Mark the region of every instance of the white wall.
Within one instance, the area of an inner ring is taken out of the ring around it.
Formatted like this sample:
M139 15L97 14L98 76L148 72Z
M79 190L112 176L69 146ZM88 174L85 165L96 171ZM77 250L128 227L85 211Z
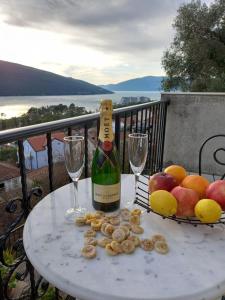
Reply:
M37 154L37 168L40 168L48 165L47 146L46 149L42 151L38 151Z
M58 140L54 139L52 142L52 147L53 161L56 162L63 161L64 159L64 143Z
M30 170L35 169L37 169L37 158L36 153L31 146L27 140L25 140L23 144L24 146L25 165L26 169Z
M164 165L175 163L183 165L188 170L194 172L198 172L199 150L203 142L210 137L217 134L225 134L225 93L163 93L160 98L170 100L167 112L164 154ZM220 175L225 172L225 165L221 166L216 163L213 158L213 152L219 148L225 148L225 138L212 140L205 149L203 153L203 173L213 174L214 173ZM218 158L225 164L225 154L223 150L218 153Z

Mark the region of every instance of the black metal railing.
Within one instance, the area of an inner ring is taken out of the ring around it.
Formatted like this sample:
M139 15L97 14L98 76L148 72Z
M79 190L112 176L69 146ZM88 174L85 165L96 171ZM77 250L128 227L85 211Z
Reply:
M23 249L22 243L17 243L18 240L22 241L21 236L17 236L16 240L10 236L15 233L18 227L21 233L21 227L25 221L32 207L31 200L33 196L40 197L41 193L40 188L34 188L30 190L27 183L26 159L24 153L24 141L31 137L41 135L46 135L47 143L48 169L48 193L57 188L54 181L54 163L53 158L52 135L54 132L63 131L65 135L71 135L78 130L83 133L85 140L85 164L83 177L90 177L90 161L92 157L89 150L90 145L89 130L94 128L96 132L96 141L99 130L99 112L78 117L72 118L19 128L7 130L0 132L0 146L7 143L16 142L18 149L19 167L20 171L22 196L16 199L8 201L6 209L8 213L14 213L18 210L16 219L7 228L0 236L0 268L4 266L8 269L8 275L4 277L0 271L0 299L12 299L8 293L10 280L16 276L17 280L23 279L30 282L27 292L15 299L36 299L49 286L41 279L37 279L33 269L27 258ZM168 101L156 101L143 104L116 109L113 112L115 131L115 140L120 157L122 174L130 172L127 150L127 138L129 133L134 132L138 132L147 133L149 138L149 151L146 166L150 173L154 173L162 169L166 119ZM18 254L13 262L7 262L4 255L8 247ZM23 264L22 270L18 271L18 267ZM11 245L9 241L14 241Z

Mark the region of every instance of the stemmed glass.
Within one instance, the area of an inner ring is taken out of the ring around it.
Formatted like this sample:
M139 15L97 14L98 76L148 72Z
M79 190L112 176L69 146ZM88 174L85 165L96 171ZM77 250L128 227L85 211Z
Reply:
M137 185L139 177L143 170L146 162L148 150L148 136L147 134L137 133L133 133L128 135L128 148L129 160L131 168L135 176L135 194L134 203L136 199L137 188ZM131 201L128 205L132 205Z
M64 149L65 163L67 171L74 184L74 203L73 207L68 209L65 214L65 218L69 223L73 223L76 217L84 214L86 210L85 208L80 206L78 199L78 181L82 172L84 164L84 159L85 147L84 138L85 137L81 136L76 135L78 136L70 136L64 137Z

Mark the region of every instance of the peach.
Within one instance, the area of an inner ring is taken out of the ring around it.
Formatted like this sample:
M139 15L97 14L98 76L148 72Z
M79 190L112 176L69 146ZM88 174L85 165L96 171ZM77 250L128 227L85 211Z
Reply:
M158 173L153 174L155 175L150 176L149 183L149 190L151 193L158 190L162 190L171 191L176 185L177 187L177 182L175 178L172 175L164 173L165 172L160 172Z
M187 216L187 217L196 215L195 214L194 211L195 206L199 200L199 197L197 192L191 189L182 187L180 186L176 186L171 192L172 195L176 198L178 206L176 215L179 216Z
M187 173L185 169L181 166L177 165L171 165L167 167L164 171L164 172L173 176L177 181L179 185L187 175Z
M207 198L215 200L221 206L224 211L225 209L225 181L223 180L216 180L215 182L211 183L208 187L206 191L206 196Z
M197 192L199 196L199 200L200 199L205 197L206 190L210 183L209 182L205 177L198 175L189 175L184 178L185 179L181 182L181 186L187 188L191 189Z

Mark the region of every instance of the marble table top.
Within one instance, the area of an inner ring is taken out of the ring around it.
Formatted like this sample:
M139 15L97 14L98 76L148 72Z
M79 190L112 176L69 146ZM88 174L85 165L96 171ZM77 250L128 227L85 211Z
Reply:
M187 224L180 225L170 220L164 220L157 215L144 213L142 217L142 225L145 229L143 238L158 233L165 235L171 250L167 255L161 255L153 251L148 253L139 248L131 255L121 255L113 257L108 256L102 248L97 248L97 258L90 260L83 258L80 253L83 243L83 234L86 229L65 223L64 218L64 212L71 204L73 186L68 184L46 196L31 212L24 227L24 246L29 259L36 269L44 278L64 292L85 300L207 300L211 300L225 293L225 229L222 225L212 228L205 226L194 227ZM91 203L91 183L89 178L79 181L79 200L85 204L89 211L93 210ZM134 196L134 179L132 175L122 175L122 205Z

